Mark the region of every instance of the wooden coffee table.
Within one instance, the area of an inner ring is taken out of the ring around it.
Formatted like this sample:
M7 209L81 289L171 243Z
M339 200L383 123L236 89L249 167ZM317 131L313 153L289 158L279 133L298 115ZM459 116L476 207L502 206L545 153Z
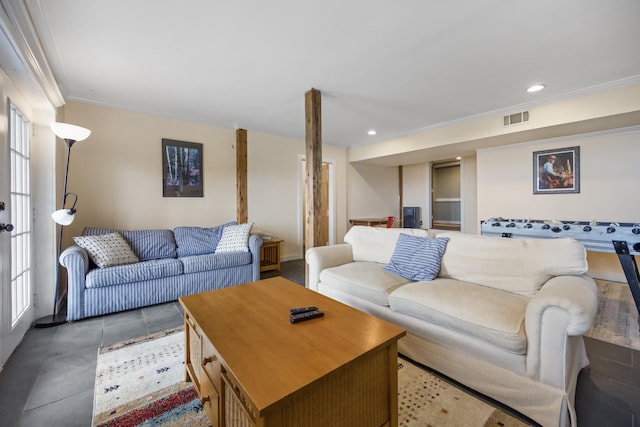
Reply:
M187 379L194 383L212 426L367 426L398 426L397 391L397 340L406 334L404 329L352 308L280 277L265 280L179 298L185 312L186 357ZM289 308L316 306L326 313L324 317L293 324L289 321Z

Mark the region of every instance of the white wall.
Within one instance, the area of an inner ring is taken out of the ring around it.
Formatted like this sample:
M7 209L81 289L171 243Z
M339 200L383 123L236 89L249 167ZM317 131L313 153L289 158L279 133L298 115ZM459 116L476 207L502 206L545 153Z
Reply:
M79 195L77 220L65 232L64 246L71 244L71 236L79 235L85 226L101 226L127 229L150 228L173 228L177 226L212 226L236 219L236 174L235 131L196 123L86 104L70 102L64 108L65 121L92 129L92 135L85 141L75 144L72 149L68 188ZM304 141L295 140L248 130L248 220L257 228L273 233L285 240L282 246L282 259L296 259L301 252L298 244L299 198L298 156L304 154ZM161 138L166 138L203 144L203 160L204 198L168 198L162 196ZM334 160L337 166L337 182L345 182L345 149L324 145L323 156ZM337 186L338 215L345 216L346 187ZM64 163L58 160L58 170L64 170ZM344 236L344 226L338 229L338 235Z
M478 219L485 220L491 217L546 219L612 222L640 222L640 202L637 198L640 169L637 162L640 157L640 127L538 141L491 149L480 150L477 155ZM570 146L580 146L580 194L533 194L533 152ZM589 253L590 271L593 276L625 281L616 255Z
M272 231L285 240L282 245L282 260L299 259L302 255L302 234L301 222L304 214L301 210L302 181L299 172L299 159L305 155L304 141L248 131L248 184L249 218L259 228ZM322 148L323 161L332 163L334 183L329 183L335 195L335 217L346 218L346 202L345 169L346 149L324 144ZM340 236L340 242L346 231L344 221L337 221L336 235Z
M425 164L419 164L403 166L403 202L404 206L419 206L421 211L422 228L431 228L431 163ZM479 228L477 213L476 156L467 156L462 158L460 162L461 168L461 195L462 201L461 210L462 231L468 233L476 234Z
M517 106L517 110L493 111L480 116L436 126L408 135L373 144L357 146L350 149L348 160L352 162L362 162L372 160L377 162L386 161L386 165L411 164L450 159L462 154L462 150L466 151L541 139L634 125L638 124L638 113L640 109L640 84L634 78L631 83L622 81L617 85L596 88L565 99L550 99L528 106ZM525 109L530 112L530 121L514 126L503 126L503 114L513 113Z
M79 103L69 103L64 110L65 120L92 129L91 138L73 146L69 184L69 190L80 195L77 219L65 235L65 246L71 243L70 236L77 234L87 225L100 225L124 228L171 228L181 225L209 226L235 219L235 131L194 123ZM606 192L609 198L617 193L610 188L623 188L629 195L629 164L634 157L624 155L624 168L618 167L619 161L608 162L604 152L593 154L590 149L584 148L582 169L588 171L582 182L582 195L531 195L531 151L560 146L581 145L581 136L556 140L547 140L480 151L477 160L473 155L462 159L464 232L477 232L479 221L495 215L519 217L553 216L565 213L556 202L583 200L573 211L587 212L586 219L614 216L611 203L599 204L598 197ZM298 229L300 183L297 164L299 156L304 155L304 142L248 130L248 215L256 227L272 232L285 240L282 259L295 259L301 252ZM401 216L398 207L398 168L359 163L347 163L345 149L324 145L323 157L336 163L336 242L342 242L350 218L363 217ZM192 199L162 198L160 141L165 138L204 143L204 165L205 197ZM422 208L424 225L428 224L428 201L419 200L421 193L428 194L428 165L404 166L405 206L413 199ZM593 145L606 147L610 138L597 135L588 139L603 140ZM63 172L63 158L59 153L57 162L58 180ZM602 179L593 190L585 186L594 179ZM539 207L544 198L553 200L553 206ZM597 213L598 206L605 206L606 213ZM597 177L596 170L609 172ZM631 204L628 199L616 201Z
M461 197L462 201L461 208L462 209L461 216L461 231L468 233L475 234L479 233L479 221L477 211L478 196L477 193L477 167L476 156L466 156L461 159Z
M429 228L430 208L430 164L418 164L414 165L403 166L403 206L418 206L420 209L420 219L422 222L421 228Z
M373 218L394 215L397 219L401 215L399 211L399 171L397 167L387 167L358 163L347 166L347 185L348 189L347 210L347 217L344 222L348 227L348 218ZM339 236L337 242L342 242L343 236Z

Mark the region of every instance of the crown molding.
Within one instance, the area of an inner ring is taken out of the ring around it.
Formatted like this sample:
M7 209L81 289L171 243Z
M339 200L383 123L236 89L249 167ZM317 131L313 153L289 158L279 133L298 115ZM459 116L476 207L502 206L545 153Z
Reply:
M14 49L20 60L38 84L53 107L57 108L64 105L65 101L49 64L38 34L33 25L31 17L24 1L0 0L1 7L0 18L9 35Z

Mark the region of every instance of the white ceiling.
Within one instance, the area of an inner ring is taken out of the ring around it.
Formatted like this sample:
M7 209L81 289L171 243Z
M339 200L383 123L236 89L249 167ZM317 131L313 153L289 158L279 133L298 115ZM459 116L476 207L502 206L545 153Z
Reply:
M575 92L640 75L640 0L542 0L529 2L508 0L241 0L229 1L195 0L24 0L65 100L81 101L205 123L226 128L239 128L304 139L304 95L311 87L321 90L323 143L344 146L356 146L409 134L424 128L493 111L503 111L568 96ZM548 87L535 95L526 92L527 86L541 82ZM377 129L377 136L367 136L369 128Z

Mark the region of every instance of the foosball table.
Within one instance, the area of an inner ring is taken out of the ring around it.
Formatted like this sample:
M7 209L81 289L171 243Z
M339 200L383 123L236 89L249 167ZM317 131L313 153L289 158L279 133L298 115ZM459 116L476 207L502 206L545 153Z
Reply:
M581 242L588 251L616 253L623 270L639 313L640 313L640 276L634 255L640 255L640 224L599 222L561 221L518 219L491 218L485 221L481 221L481 235L509 238L557 238L564 237L573 238Z

